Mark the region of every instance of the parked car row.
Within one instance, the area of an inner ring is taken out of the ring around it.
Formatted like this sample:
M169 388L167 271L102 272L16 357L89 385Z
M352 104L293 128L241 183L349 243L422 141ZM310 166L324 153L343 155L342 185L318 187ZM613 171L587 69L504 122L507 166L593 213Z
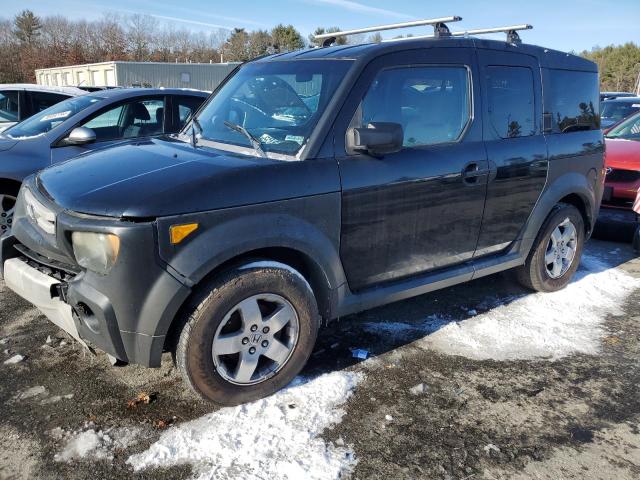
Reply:
M62 161L113 145L124 140L147 138L178 132L192 115L208 97L208 93L191 90L171 89L134 88L102 90L66 99L38 113L5 131L0 137L0 224L0 234L10 229L14 205L20 186L25 178L37 171Z
M4 84L0 86L0 132L61 101L70 98L88 93L80 88L72 87L51 87L39 85L25 84Z
M441 19L421 23L435 25L436 36L359 45L329 46L341 32L324 35L327 46L260 58L240 66L192 117L202 97L179 91L113 91L92 93L57 105L6 131L0 144L0 172L11 172L3 188L16 197L11 233L0 238L0 271L8 288L35 304L49 319L83 343L104 350L115 360L157 367L163 351L172 350L185 382L204 398L223 404L235 404L263 397L289 384L310 357L321 324L345 315L513 268L523 286L546 293L566 287L577 269L585 240L591 236L604 188L604 142L600 121L597 65L580 57L522 43L512 26L505 42L451 35Z

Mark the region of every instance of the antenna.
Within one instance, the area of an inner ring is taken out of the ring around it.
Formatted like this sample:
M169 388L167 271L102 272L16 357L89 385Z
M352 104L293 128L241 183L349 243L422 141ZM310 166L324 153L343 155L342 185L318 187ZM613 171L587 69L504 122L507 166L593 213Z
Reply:
M434 27L434 35L431 37L449 36L450 32L446 24L448 22L456 22L462 20L462 17L456 16L449 16L440 18L419 20L400 23L390 24L343 31L334 32L322 34L315 36L313 40L323 40L322 47L327 47L334 43L338 37L374 32L413 27L431 25Z

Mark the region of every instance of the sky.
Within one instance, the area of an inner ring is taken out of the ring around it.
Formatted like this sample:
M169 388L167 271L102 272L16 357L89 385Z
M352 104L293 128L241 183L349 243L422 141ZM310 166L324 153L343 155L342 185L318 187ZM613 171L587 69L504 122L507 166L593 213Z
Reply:
M525 42L566 51L578 51L630 41L640 44L640 0L513 0L449 0L436 2L427 0L252 0L183 0L168 2L149 0L8 0L0 0L3 5L0 16L11 17L24 9L30 9L38 15L61 15L70 19L99 19L106 11L122 14L140 13L155 16L160 22L196 31L208 31L212 29L242 27L248 30L269 29L279 23L292 24L306 37L319 26L336 26L347 29L420 19L457 15L464 19L451 27L452 31L527 23L532 24L535 29L521 34ZM382 36L386 38L402 33L432 34L431 26L418 29L388 32Z

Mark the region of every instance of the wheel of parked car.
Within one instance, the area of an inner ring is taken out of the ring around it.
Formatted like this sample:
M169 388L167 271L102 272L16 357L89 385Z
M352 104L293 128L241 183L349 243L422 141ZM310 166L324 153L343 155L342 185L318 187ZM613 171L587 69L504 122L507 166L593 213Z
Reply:
M309 357L314 346L320 322L317 304L312 289L302 275L285 265L275 262L255 262L235 269L203 286L184 313L185 325L181 333L176 350L176 363L185 381L204 398L223 405L234 405L264 397L286 386L300 371Z
M543 225L535 241L524 266L520 267L517 272L519 281L525 286L538 291L547 292L560 290L568 284L578 267L583 247L585 235L583 217L577 208L568 204L558 204L552 211Z
M0 235L8 233L11 229L14 208L18 192L18 188L5 187L0 190Z

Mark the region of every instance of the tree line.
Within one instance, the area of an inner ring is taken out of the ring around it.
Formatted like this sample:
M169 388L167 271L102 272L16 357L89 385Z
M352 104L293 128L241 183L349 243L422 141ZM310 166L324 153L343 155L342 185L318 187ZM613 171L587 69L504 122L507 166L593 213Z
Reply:
M128 15L106 14L96 21L70 20L62 16L39 17L29 10L25 10L11 19L0 19L0 83L23 82L35 82L34 69L109 61L144 61L210 63L244 61L265 54L296 50L313 43L311 35L308 43L292 25L278 25L271 29L250 31L240 28L231 30L214 29L206 33L176 28L172 25L162 24L152 16L137 14ZM317 28L316 33L323 33L325 28ZM338 31L337 26L326 31Z
M93 21L80 20L76 21L60 16L39 17L28 9L10 19L0 19L0 83L21 82L34 82L34 69L78 64L120 60L128 61L187 62L198 63L244 61L261 55L294 50L317 44L313 36L338 31L338 27L319 27L306 39L291 25L278 25L271 29L248 31L239 27L232 30L214 29L206 33L176 28L172 25L162 24L154 17L139 14L127 15L105 14L101 19ZM580 55L599 64L602 90L630 91L634 88L640 69L640 47L632 42L620 46L596 47L589 51L583 51ZM368 37L364 35L338 38L337 44L382 41L380 34L376 33Z
M601 91L626 91L633 92L640 73L640 46L630 42L619 46L596 47L589 51L584 51L580 55L597 63L599 67L600 75Z

